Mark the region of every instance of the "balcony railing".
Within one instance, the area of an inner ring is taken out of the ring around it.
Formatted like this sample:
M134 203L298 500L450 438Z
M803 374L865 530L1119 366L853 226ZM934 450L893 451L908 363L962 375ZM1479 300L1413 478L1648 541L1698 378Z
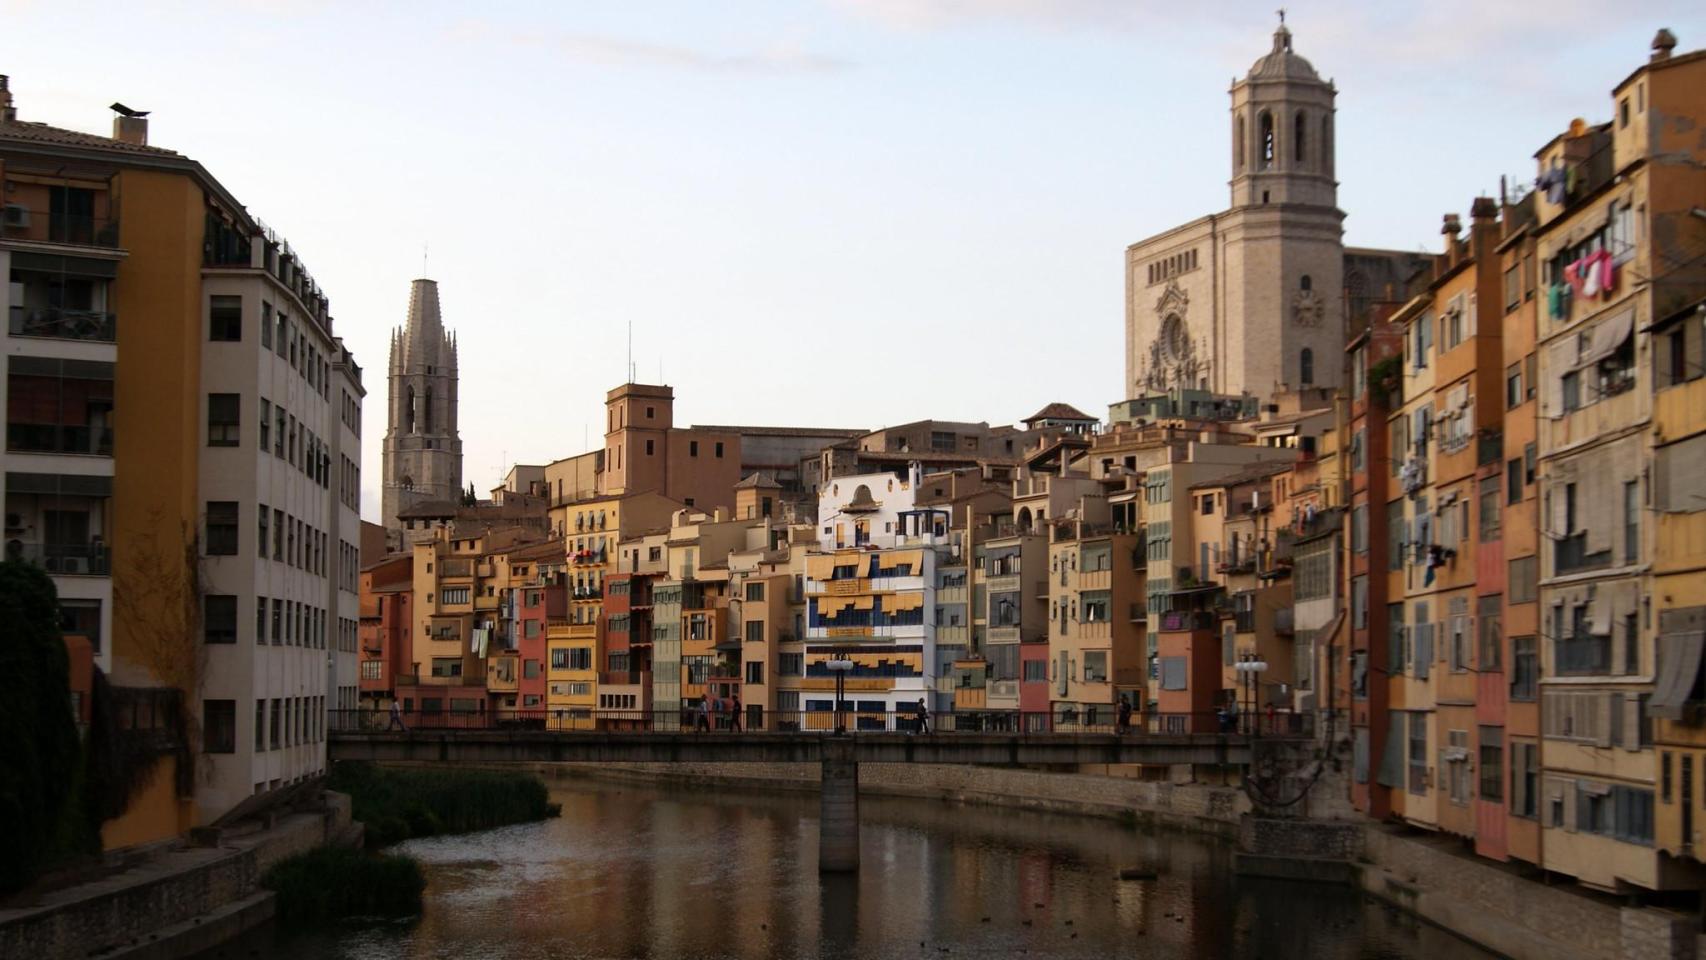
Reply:
M1580 531L1560 539L1555 544L1555 574L1562 575L1609 566L1611 562L1611 551L1607 549L1591 553L1587 551L1586 531Z
M1477 466L1483 466L1498 463L1503 459L1503 438L1502 431L1493 430L1477 434Z
M111 427L72 426L48 423L14 422L7 424L7 448L14 452L60 453L111 456L113 445L113 431Z
M116 341L116 315L107 312L51 306L28 308L14 303L9 310L9 333L14 336L35 337L110 342Z
M7 204L0 216L0 238L8 240L43 242L114 248L119 247L119 220L114 217L101 217L29 208L14 204Z
M17 559L38 566L52 574L105 576L110 574L110 559L104 546L91 544L60 544L18 543L14 542L7 545L6 553L7 559Z
M1204 611L1186 611L1184 612L1169 612L1161 614L1161 630L1166 632L1199 630L1213 630L1218 628L1218 618L1215 614Z

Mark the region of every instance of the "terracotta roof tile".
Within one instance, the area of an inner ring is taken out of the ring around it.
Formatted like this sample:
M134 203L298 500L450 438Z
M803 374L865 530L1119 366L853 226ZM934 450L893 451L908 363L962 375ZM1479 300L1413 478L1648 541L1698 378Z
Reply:
M34 122L13 121L0 124L0 140L11 140L67 146L112 150L118 152L176 157L181 156L175 151L159 147L132 144L111 138Z

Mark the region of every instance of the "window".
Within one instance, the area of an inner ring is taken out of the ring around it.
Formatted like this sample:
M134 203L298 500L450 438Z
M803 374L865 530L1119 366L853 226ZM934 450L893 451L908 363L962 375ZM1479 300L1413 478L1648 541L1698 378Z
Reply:
M268 451L271 446L271 429L272 407L268 399L263 398L259 399L259 450L264 453Z
M745 590L745 601L763 602L765 595L765 586L762 582L746 583Z
M745 642L752 643L758 643L763 642L765 633L765 621L757 620L750 620L745 622Z
M237 296L212 296L210 307L210 330L209 339L213 341L240 341L242 337L242 298Z
M1402 570L1407 528L1404 512L1404 504L1402 499L1388 502L1387 510L1388 540L1387 544L1388 556L1388 571L1397 571Z
M456 587L441 589L440 600L441 604L466 604L470 602L471 589L467 587Z
M204 642L210 644L228 644L235 643L237 638L238 598L233 595L216 595L210 594L204 596Z
M1502 660L1502 605L1500 595L1477 598L1477 628L1478 634L1477 648L1478 652L1477 668L1485 672L1498 671Z
M276 456L282 459L286 454L285 448L286 444L286 421L287 415L285 409L282 405L274 405L274 430L273 451Z
M1305 131L1306 121L1303 112L1298 112L1294 118L1294 160L1301 164L1305 159ZM1308 290L1308 277L1305 275L1305 284L1303 289Z
M1305 347L1300 353L1300 383L1305 386L1313 384L1313 354L1311 349Z
M1085 651L1083 655L1083 682L1107 682L1107 651Z
M205 554L209 556L233 556L238 553L239 535L238 527L239 517L239 506L237 502L211 501L206 506Z
M1572 370L1564 374L1561 381L1563 412L1570 412L1582 407L1579 371Z
M777 675L791 677L801 676L803 672L803 653L782 653L778 655L777 670Z
M1531 743L1511 743L1511 796L1510 811L1515 816L1532 819L1538 816L1538 792L1539 772L1538 745Z
M1506 495L1508 504L1515 504L1520 503L1523 497L1523 474L1521 460L1517 458L1512 458L1507 462L1506 477Z
M1639 521L1640 506L1637 480L1624 482L1623 489L1624 536L1624 559L1626 564L1633 564L1638 561L1640 548Z
M240 394L208 394L207 416L208 420L208 445L218 447L235 447L240 445Z
M1274 122L1271 114L1264 110L1259 116L1259 138L1258 142L1259 158L1258 166L1263 169L1271 167L1275 159L1275 137Z
M1535 482L1537 458L1537 446L1533 442L1524 445L1524 479L1525 485L1531 485Z
M745 664L745 682L749 684L762 684L764 681L764 663L760 661L750 661Z
M1503 278L1503 289L1506 314L1512 312L1520 306L1522 297L1521 264L1514 264L1505 270Z
M1357 576L1352 579L1351 588L1352 613L1354 629L1368 629L1368 580L1366 576Z
M1509 561L1508 586L1511 603L1533 603L1537 595L1537 556L1528 556Z
M689 445L689 453L690 457L698 457L698 447L699 445L697 440L690 440Z
M363 660L361 666L361 672L360 676L362 680L381 680L383 677L383 661L375 660Z
M1482 542L1491 542L1500 539L1501 524L1500 503L1500 482L1497 476L1483 477L1479 482L1479 537Z
M1507 410L1513 409L1525 400L1522 382L1522 368L1520 363L1507 367L1506 376L1506 382L1505 401Z
M645 453L648 457L654 454L654 441L648 438L645 442Z
M8 376L6 387L7 449L12 451L112 455L114 363L13 355L7 358Z
M435 678L453 678L462 676L462 661L460 657L433 657L431 664L431 676Z
M208 753L223 754L235 753L236 747L236 701L228 699L204 700L203 727L204 752Z
M1408 792L1418 795L1426 795L1428 783L1428 755L1427 714L1419 711L1407 712L1408 720Z
M1354 553L1367 554L1369 547L1367 505L1359 504L1351 511L1351 547Z
M724 455L724 443L719 441L714 444L714 456L721 459Z

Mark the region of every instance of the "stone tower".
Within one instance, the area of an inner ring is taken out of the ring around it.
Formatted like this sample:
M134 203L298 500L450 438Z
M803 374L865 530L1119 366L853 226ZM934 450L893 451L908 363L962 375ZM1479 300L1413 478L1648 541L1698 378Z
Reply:
M1230 208L1173 228L1127 247L1126 395L1131 397L1177 390L1202 390L1267 398L1283 391L1339 385L1345 340L1343 215L1337 207L1334 167L1334 86L1293 50L1292 32L1282 23L1273 34L1272 48L1230 87L1231 154Z
M388 530L401 530L397 514L415 503L438 500L458 501L462 490L462 450L458 430L458 365L456 340L443 327L436 281L419 278L412 283L406 325L394 331L389 349L387 428L383 443L383 521Z
M1273 35L1272 47L1231 90L1234 151L1225 266L1236 282L1228 284L1226 364L1241 389L1265 397L1284 389L1338 386L1346 338L1343 311L1343 213L1338 210L1334 174L1334 86L1293 50L1291 32L1282 22Z

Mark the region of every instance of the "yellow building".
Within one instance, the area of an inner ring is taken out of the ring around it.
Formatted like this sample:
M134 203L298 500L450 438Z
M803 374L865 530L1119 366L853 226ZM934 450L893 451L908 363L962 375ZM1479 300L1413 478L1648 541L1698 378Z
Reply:
M362 394L358 371L334 332L328 302L287 243L266 228L195 160L148 143L148 118L124 113L108 138L19 119L8 80L0 80L0 301L7 404L6 470L0 475L8 548L52 574L73 633L88 643L92 661L117 687L177 690L171 737L190 737L195 770L177 769L173 751L163 751L125 816L107 825L105 845L119 847L171 837L190 826L269 804L279 791L324 772L327 709L352 702L357 677L353 636L357 528L347 465Z

